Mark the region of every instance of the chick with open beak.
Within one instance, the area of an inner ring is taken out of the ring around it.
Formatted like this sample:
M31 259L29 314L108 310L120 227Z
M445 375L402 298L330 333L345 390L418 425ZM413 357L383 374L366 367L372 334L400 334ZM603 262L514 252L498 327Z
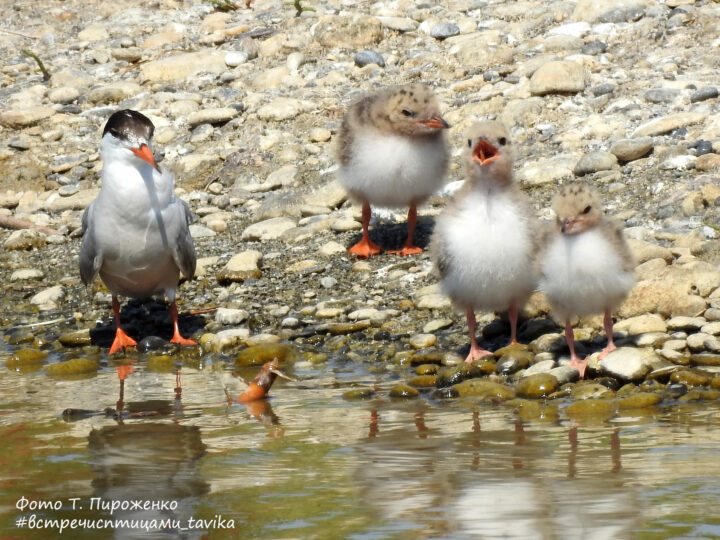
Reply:
M291 378L279 370L279 360L276 358L271 361L265 363L256 377L248 385L245 391L243 391L237 399L238 402L247 403L265 398L277 377L280 377L295 383L295 379Z

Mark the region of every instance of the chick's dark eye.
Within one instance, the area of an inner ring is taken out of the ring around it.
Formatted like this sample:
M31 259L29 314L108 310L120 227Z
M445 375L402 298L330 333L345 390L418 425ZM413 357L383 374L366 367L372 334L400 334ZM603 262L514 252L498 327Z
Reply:
M583 210L582 214L588 214L591 210L593 208L589 205Z
M407 109L402 109L401 113L405 116L407 117L411 117L415 116L415 114L414 112Z
M506 145L507 141L508 140L504 137L500 137L502 138L499 138L498 143L503 146Z

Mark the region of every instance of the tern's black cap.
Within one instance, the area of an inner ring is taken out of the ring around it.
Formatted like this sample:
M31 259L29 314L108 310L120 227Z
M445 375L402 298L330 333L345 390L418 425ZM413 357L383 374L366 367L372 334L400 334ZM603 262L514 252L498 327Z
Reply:
M150 141L154 132L154 126L150 119L144 115L134 110L127 109L118 111L111 115L104 127L103 136L109 132L118 139L128 141L139 139Z

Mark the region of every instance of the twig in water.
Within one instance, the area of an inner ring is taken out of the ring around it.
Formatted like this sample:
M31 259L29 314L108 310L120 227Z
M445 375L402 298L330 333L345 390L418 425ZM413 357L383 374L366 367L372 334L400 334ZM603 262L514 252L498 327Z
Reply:
M26 49L22 49L21 52L26 55L34 59L38 65L40 70L43 75L43 80L47 81L51 79L49 72L45 67L43 63L37 55Z

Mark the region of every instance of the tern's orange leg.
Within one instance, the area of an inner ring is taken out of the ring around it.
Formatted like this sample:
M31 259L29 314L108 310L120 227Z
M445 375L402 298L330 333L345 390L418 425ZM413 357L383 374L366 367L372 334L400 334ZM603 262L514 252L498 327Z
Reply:
M470 351L466 359L466 363L471 363L475 360L477 360L487 356L492 356L493 352L480 348L475 337L476 325L476 321L473 309L468 307L467 312L467 319L471 345Z
M197 342L193 340L189 339L183 338L180 333L178 323L178 312L175 300L173 300L170 305L170 311L173 323L174 332L173 336L170 341L172 343L176 343L182 346L196 346Z
M382 248L370 240L368 230L371 213L370 203L364 202L362 208L362 219L363 235L360 241L350 248L349 248L347 252L361 257L368 258L381 252Z
M395 254L402 256L414 255L423 253L423 249L414 245L414 236L417 220L417 209L416 205L412 204L409 209L407 218L408 228L408 235L405 244L402 249L388 251L388 253Z
M572 326L568 318L565 325L565 335L571 357L569 365L575 368L579 371L581 380L584 376L587 365L587 359L581 359L576 353L574 343L574 336Z
M604 315L604 328L606 333L607 339L607 343L606 347L602 350L599 356L600 360L608 354L617 348L614 343L613 334L613 323L611 311L607 308Z
M137 342L122 330L120 318L120 304L116 296L112 295L112 307L114 314L116 325L116 332L114 340L109 351L110 355L123 350L128 347L136 346Z

